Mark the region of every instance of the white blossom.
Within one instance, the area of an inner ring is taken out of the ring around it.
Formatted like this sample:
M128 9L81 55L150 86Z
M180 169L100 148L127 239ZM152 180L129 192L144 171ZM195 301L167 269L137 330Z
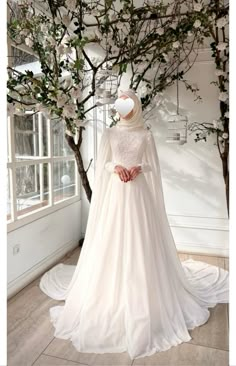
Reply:
M202 4L197 3L195 4L194 5L194 11L200 12L202 9Z
M224 127L223 128L223 124L221 120L213 120L213 124L214 128L219 130L223 131Z
M229 137L228 133L223 133L222 135L223 139L227 139Z
M226 49L227 45L227 43L225 42L219 42L219 44L215 47L220 51L224 51Z
M51 36L50 35L47 39L48 42L51 46L55 47L56 45L56 40Z
M57 106L58 108L62 108L65 104L67 100L67 96L64 94L62 95L60 95L57 99Z
M125 14L121 17L123 17L123 19L127 20L131 17L130 16L129 14Z
M55 17L54 20L55 24L57 25L61 24L61 19L57 17Z
M189 37L193 36L193 32L192 31L188 31L187 33Z
M169 56L165 53L162 54L166 62L169 62Z
M212 15L208 17L208 19L210 22L214 22L216 17L216 14L214 13L212 13Z
M73 51L71 47L65 47L64 51L64 55L65 53L67 55L72 53Z
M170 29L171 28L175 30L177 26L178 23L176 21L174 22L170 25Z
M75 11L77 7L77 0L66 0L65 3L66 6L68 10Z
M194 28L199 28L201 26L201 22L198 18L197 21L196 19L193 25Z
M71 87L73 81L71 76L68 76L64 81L64 88L66 89L70 87Z
M167 76L166 82L169 83L172 81L172 78L168 77Z
M157 29L156 32L158 35L163 35L164 33L164 28L160 27L162 28Z
M82 94L81 95L81 90L78 86L77 88L73 88L70 92L71 97L77 99L79 99L80 98Z
M63 55L65 52L65 48L63 44L61 44L57 47L57 51L59 55Z
M229 118L229 111L225 112L224 116L227 118Z
M28 35L29 34L29 30L25 29L24 29L22 30L21 30L19 34L21 35L19 36L24 36L24 37Z
M48 26L46 24L42 24L40 27L41 32L46 33L48 32Z
M218 28L223 28L228 22L227 18L226 17L222 17L222 18L217 19L216 24Z
M63 15L62 17L62 21L65 26L68 27L70 25L71 21L71 20L70 16L66 15Z
M33 45L34 44L32 39L28 37L26 37L25 40L25 44L29 47L31 48Z
M80 119L75 119L74 122L75 123L77 127L84 126L85 125L85 121L84 121Z
M175 43L174 41L172 45L173 47L174 48L179 48L180 46L180 42L179 41L175 41Z
M217 76L225 76L225 72L221 69L216 69L215 74Z
M76 115L76 106L73 104L68 104L64 106L63 111L63 115L68 118L74 118Z
M228 93L226 92L222 92L219 94L219 98L218 99L223 102L226 102L228 98Z
M110 21L115 21L117 18L116 14L114 14L116 13L112 14L110 19L112 20Z
M219 128L218 127L218 120L213 120L212 122L215 129Z
M117 23L116 24L117 29L121 30L123 27L123 23L120 21Z

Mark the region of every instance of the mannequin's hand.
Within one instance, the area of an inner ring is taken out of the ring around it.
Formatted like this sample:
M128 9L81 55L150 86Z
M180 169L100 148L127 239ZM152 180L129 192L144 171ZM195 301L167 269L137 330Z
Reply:
M133 167L132 167L129 169L130 177L131 180L135 179L136 177L142 170L141 166L135 166Z
M119 176L121 180L122 181L126 182L130 180L130 174L129 170L124 167L120 165L116 165L114 170Z

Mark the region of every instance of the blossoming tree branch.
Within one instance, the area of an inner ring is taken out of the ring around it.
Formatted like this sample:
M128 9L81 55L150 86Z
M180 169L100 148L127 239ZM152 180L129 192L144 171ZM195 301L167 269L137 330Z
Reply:
M216 86L219 92L218 96L219 104L219 117L211 122L193 122L189 127L190 131L194 132L196 136L195 141L207 141L207 137L212 134L214 134L216 138L216 142L222 163L222 169L225 186L226 198L228 213L229 215L229 40L228 35L229 13L229 4L226 3L219 0L215 0L210 3L211 13L209 25L210 33L212 40L211 44L212 56L214 59L216 69L215 74L217 78L217 81L212 81L212 85Z
M9 13L8 34L14 47L25 47L36 56L40 63L41 73L38 75L29 70L21 72L12 66L8 66L8 93L9 113L23 113L28 110L42 112L51 119L63 120L66 125L65 137L75 156L79 174L88 199L90 202L92 193L87 174L89 167L85 169L81 153L81 147L89 111L97 107L91 103L101 80L98 80L99 71L105 68L116 74L119 87L122 76L130 69L130 88L137 90L144 88L145 92L142 98L143 110L147 109L154 103L158 94L174 83L178 79L182 81L188 89L195 93L199 92L184 77L195 62L198 48L203 44L205 38L211 36L212 16L214 10L211 6L212 0L205 6L202 1L183 0L171 1L167 4L162 1L145 1L141 7L135 7L134 2L130 0L112 1L111 0L86 2L81 0L21 0L16 4L11 0L8 1ZM97 50L97 58L90 53L93 48ZM116 123L116 115L111 118Z

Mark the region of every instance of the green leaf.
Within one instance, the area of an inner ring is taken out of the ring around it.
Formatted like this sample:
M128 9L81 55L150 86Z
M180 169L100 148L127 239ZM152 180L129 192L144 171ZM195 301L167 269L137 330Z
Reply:
M84 66L84 60L83 59L79 59L75 61L74 65L77 70L82 70Z

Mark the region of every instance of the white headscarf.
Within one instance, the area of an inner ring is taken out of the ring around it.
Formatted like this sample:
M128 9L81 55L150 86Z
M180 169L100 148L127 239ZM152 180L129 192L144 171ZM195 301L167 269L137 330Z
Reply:
M133 90L130 89L126 91L121 91L119 97L123 95L125 95L132 99L134 102L133 114L131 118L127 119L123 118L120 115L120 120L115 124L119 127L126 128L130 129L139 127L141 128L145 128L145 125L142 114L142 106L140 98L135 93Z

